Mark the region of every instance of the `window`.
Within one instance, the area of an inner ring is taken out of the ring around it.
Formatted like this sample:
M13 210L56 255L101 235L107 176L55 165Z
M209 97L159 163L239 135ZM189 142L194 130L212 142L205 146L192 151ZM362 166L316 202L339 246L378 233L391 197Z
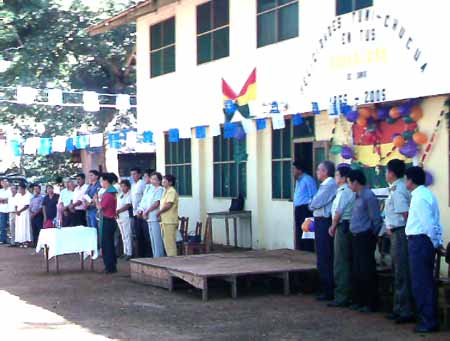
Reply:
M246 140L228 139L223 138L223 128L222 131L222 135L214 137L213 144L213 155L214 189L214 197L236 197L241 193L245 198L246 194Z
M229 0L212 0L197 7L197 63L201 64L229 56Z
M175 18L170 18L170 19L154 25L150 27L150 59L151 77L155 77L175 71Z
M299 15L298 0L258 0L257 7L257 46L260 47L275 43L292 38L297 37L299 33Z
M287 119L285 129L273 130L272 137L272 199L291 199L292 185L292 144L291 121Z
M192 196L191 164L191 139L181 139L176 143L170 143L166 134L165 139L165 156L166 168L165 170L166 174L173 174L176 178L176 187L180 196Z
M336 15L340 15L352 12L361 9L368 7L373 6L373 0L337 0L336 3Z

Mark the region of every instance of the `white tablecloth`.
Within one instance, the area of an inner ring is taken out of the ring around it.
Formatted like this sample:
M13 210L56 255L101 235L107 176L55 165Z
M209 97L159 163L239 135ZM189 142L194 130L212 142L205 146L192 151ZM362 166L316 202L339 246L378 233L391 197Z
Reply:
M91 252L94 251L93 258L94 259L98 258L97 243L97 230L93 228L81 226L72 227L41 229L36 249L37 254L47 245L49 248L49 253L48 257L50 258L61 255L85 252L85 257L90 256Z

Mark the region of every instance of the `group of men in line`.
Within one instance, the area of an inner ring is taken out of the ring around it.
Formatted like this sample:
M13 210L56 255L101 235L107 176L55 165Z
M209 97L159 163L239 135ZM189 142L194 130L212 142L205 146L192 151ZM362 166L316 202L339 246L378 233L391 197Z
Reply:
M321 162L316 170L317 180L321 183L317 189L315 179L308 175L300 162L294 162L294 176L296 180L294 199L297 234L297 248L310 251L316 250L321 289L318 301L329 301L328 307L348 307L364 313L372 312L377 309L378 293L375 253L378 237L383 227L391 238L391 251L394 273L394 310L386 317L400 324L418 321L414 331L421 333L436 331L438 327L437 312L437 289L433 274L436 249L443 245L438 202L432 192L425 186L426 178L424 170L416 166L407 168L403 160L393 159L387 164L386 179L389 184L389 194L384 206L384 222L380 208L380 202L368 186L366 177L361 170L351 169L349 165L342 164L337 167L330 161ZM307 217L314 217L315 245L306 239L302 239L301 225Z
M57 203L59 199L59 195L55 192L55 188L51 185L47 185L45 191L45 195L41 195L41 186L36 184L32 184L28 187L24 182L18 185L10 184L6 178L0 181L1 186L0 191L0 244L8 244L12 247L27 247L35 245L42 227L48 227L53 224L57 214ZM8 225L10 236L8 237Z
M31 194L25 184L10 185L7 179L1 180L0 199L0 244L27 246L36 245L41 229L59 226L65 227L78 226L86 226L98 229L99 241L101 246L101 235L102 213L98 205L105 190L100 183L101 174L95 169L88 172L87 183L85 173L78 173L74 179L61 180L55 185L46 185L46 195L41 195L41 185L30 185ZM108 173L111 177L113 186L116 190L116 200L115 217L120 233L116 233L115 244L118 249L120 238L122 242L123 257L128 260L132 257L160 257L165 255L172 256L177 255L176 240L176 232L178 225L178 195L175 189L175 177L171 175L164 176L149 169L142 173L139 168L133 168L130 173L131 181L125 179L119 182L118 177L112 173ZM8 239L8 224L10 235Z

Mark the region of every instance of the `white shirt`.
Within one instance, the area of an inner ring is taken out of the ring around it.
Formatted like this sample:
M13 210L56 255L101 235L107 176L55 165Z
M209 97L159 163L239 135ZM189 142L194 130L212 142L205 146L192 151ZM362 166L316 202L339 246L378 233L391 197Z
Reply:
M2 188L1 190L0 188L0 199L8 199L8 202L12 195L12 194L9 188L7 189ZM9 213L9 204L7 203L3 204L0 204L0 213Z
M24 195L17 193L14 200L17 207L17 211L18 211L22 210L25 206L29 206L32 198L32 194L30 192L26 191Z
M442 235L442 227L440 223L440 214L437 200L433 193L425 186L420 186L411 192L411 202L405 232L407 236L423 234L428 236L431 240L435 248L443 244Z
M131 196L130 192L125 193L121 193L117 198L117 210L119 210L123 208L125 206L132 203L131 200ZM124 211L119 214L119 219L125 220L130 218L129 214L129 210Z
M66 188L64 188L61 192L59 197L58 204L61 203L63 203L64 207L68 207L72 201L74 192L69 190Z
M150 184L148 185L146 185L144 193L136 212L141 213L151 206L152 193L154 186Z
M11 196L9 200L8 199L9 213L15 213L16 211L16 199L18 195L17 192L15 196L14 195L13 197L11 192Z
M151 186L146 193L146 209L147 209L155 203L155 202L160 201L164 193L164 189L161 185L157 188L153 186ZM157 222L158 220L157 214L159 213L159 208L156 209L149 213L148 220L150 222Z
M133 209L133 215L137 215L139 205L143 197L146 186L145 182L141 179L137 182L132 184L131 189L131 198Z
M84 184L83 186L77 186L74 191L73 194L72 204L73 203L77 203L75 202L80 201L83 203L75 208L75 210L85 210L86 208L86 207L83 201L83 197L88 187L88 184Z

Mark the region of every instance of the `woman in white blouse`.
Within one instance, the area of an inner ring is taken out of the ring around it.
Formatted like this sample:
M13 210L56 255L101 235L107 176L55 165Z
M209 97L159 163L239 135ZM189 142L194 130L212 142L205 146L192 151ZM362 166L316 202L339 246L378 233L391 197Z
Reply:
M160 201L164 193L164 189L161 185L162 180L162 176L159 172L155 172L151 174L151 183L153 186L148 190L152 192L151 193L149 198L148 207L143 213L143 217L147 220L148 224L149 232L153 254L153 258L164 257L164 247L162 239L161 230L160 224L157 215L159 211Z

